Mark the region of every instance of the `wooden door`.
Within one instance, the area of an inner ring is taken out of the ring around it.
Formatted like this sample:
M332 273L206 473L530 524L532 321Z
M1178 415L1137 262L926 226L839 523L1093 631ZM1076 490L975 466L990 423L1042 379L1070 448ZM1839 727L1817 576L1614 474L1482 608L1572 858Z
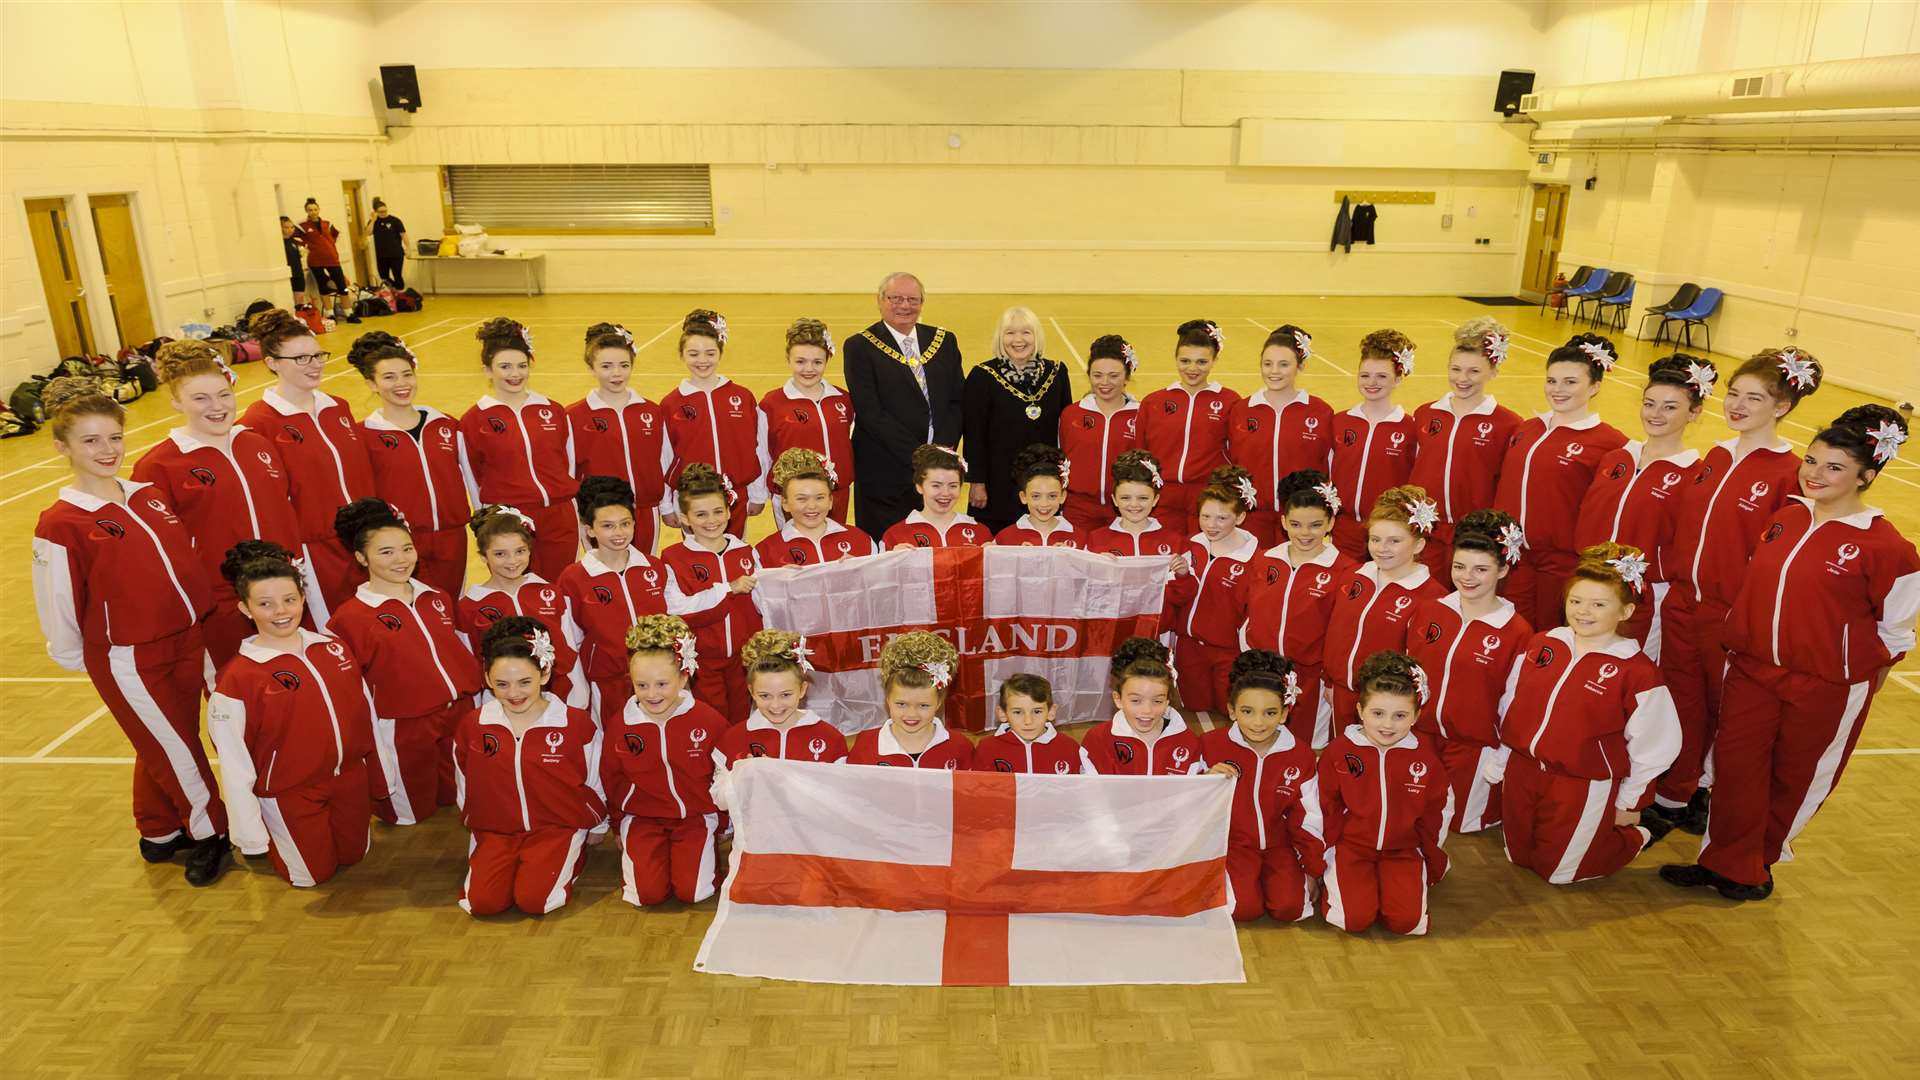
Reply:
M89 201L112 313L120 344L124 347L150 341L155 335L155 326L141 260L138 240L128 195L93 195Z
M1533 184L1532 214L1528 224L1527 255L1520 291L1540 296L1544 294L1553 280L1564 235L1568 190L1567 185Z
M36 259L46 299L49 318L61 357L92 354L94 339L87 310L77 251L72 241L72 231L64 200L57 198L27 200L25 205Z
M343 181L343 193L347 209L348 236L351 252L355 283L364 286L372 280L367 260L366 226L362 208L362 182L355 180Z

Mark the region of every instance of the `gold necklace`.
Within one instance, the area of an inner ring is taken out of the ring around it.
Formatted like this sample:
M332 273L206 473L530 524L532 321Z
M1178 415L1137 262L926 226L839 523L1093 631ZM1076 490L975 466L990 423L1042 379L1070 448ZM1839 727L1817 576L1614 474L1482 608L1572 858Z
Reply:
M1015 389L1001 372L990 365L984 365L984 370L1015 399L1026 403L1024 411L1029 420L1037 421L1041 417L1043 410L1040 404L1056 380L1064 365L1036 357L1036 362L1047 363L1051 365L1046 379L1036 392L1028 393Z
M896 361L911 367L923 366L934 356L943 344L947 336L946 328L936 328L935 335L924 352L915 357L907 357L868 330L861 330L860 335L872 344L885 355Z

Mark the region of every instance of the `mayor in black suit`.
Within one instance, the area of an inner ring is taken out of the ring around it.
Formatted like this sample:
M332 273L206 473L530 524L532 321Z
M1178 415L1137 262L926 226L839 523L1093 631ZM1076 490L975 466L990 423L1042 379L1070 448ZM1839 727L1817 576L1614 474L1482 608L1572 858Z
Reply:
M910 460L913 451L928 442L957 448L961 436L963 379L961 350L957 340L948 330L919 322L925 292L917 276L898 271L883 279L876 298L881 320L844 341L843 369L856 420L852 436L855 469L853 495L855 524L878 541L887 529L921 506L913 487Z

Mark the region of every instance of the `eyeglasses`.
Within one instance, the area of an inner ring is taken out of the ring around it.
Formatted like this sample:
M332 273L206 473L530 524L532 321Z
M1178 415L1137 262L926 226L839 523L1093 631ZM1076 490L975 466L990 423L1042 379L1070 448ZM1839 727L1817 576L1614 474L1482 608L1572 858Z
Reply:
M325 351L315 353L295 355L286 355L274 354L273 359L288 361L302 367L324 366L331 357L332 353Z
M923 305L923 297L888 294L883 296L884 300L892 305L919 306Z

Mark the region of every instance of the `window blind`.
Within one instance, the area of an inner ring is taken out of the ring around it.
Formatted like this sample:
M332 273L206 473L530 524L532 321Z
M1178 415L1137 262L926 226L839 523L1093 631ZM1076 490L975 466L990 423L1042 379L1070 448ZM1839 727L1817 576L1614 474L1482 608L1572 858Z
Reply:
M449 165L446 170L456 223L477 224L496 232L650 231L711 230L713 222L710 171L705 164Z

